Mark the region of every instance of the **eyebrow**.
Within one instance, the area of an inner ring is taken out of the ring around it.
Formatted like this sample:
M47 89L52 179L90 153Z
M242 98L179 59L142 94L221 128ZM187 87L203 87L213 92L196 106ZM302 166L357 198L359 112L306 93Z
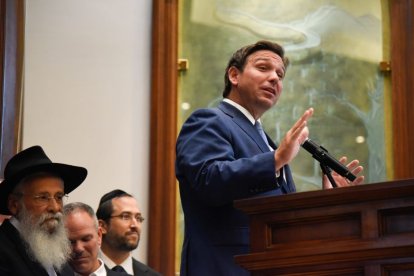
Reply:
M80 237L72 239L69 238L69 241L72 243L76 243L78 241L83 241L84 239L88 239L93 238L93 234L87 234L83 235Z
M260 61L264 60L262 61L268 61L272 59L265 57L257 57L250 60L254 62Z
M252 59L250 60L254 63L260 61L269 61L273 60L271 58L263 57L258 57L254 59ZM284 74L286 70L284 64L283 59L282 61L282 65L281 69L283 70Z
M136 215L140 215L143 213L139 212L135 213L130 211L124 211L119 214L127 214Z

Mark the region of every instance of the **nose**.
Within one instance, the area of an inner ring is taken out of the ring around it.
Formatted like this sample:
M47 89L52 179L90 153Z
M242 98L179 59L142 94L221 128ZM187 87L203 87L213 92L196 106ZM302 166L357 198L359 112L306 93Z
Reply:
M133 216L130 222L130 227L133 228L137 228L139 224L139 221L134 217Z
M278 72L273 71L270 73L269 80L270 82L275 83L280 80L280 78L278 74L276 73Z
M57 201L54 197L51 197L48 202L48 211L53 212L53 213L60 212L62 208L62 204L61 204L58 202Z
M84 250L84 248L81 242L77 241L73 241L72 244L72 252L74 256L75 257L77 257L81 256Z

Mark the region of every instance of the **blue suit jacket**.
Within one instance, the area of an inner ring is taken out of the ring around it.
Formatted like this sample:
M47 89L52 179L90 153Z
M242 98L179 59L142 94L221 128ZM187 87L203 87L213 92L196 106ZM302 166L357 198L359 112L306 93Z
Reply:
M179 182L181 199L185 219L185 231L181 262L181 276L224 275L249 275L247 271L236 265L233 256L248 253L249 247L249 236L248 219L246 215L232 206L234 200L256 196L279 195L295 191L293 180L288 165L283 168L288 185L287 189L279 187L276 180L274 154L269 149L254 126L239 110L227 103L221 102L218 108L202 109L194 112L184 124L178 138L176 148L176 175ZM274 143L268 139L271 146L276 147Z

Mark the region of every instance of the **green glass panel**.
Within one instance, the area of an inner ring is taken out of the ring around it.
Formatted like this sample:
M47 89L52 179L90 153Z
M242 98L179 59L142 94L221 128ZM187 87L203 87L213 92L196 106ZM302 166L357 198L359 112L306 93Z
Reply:
M272 40L283 45L291 62L284 83L284 89L280 101L262 117L266 132L278 143L289 129L306 108L313 106L316 112L309 123L310 137L329 150L331 154L339 159L342 155L346 155L351 159L359 159L365 169L366 183L386 181L385 146L384 117L384 78L378 69L378 64L383 58L383 28L381 0L345 0L341 1L329 0L254 0L250 1L228 0L207 1L199 0L183 0L180 5L180 28L179 57L189 59L189 69L180 73L179 84L179 121L180 125L196 108L215 106L222 98L224 71L227 62L234 51L242 46L264 39ZM321 176L319 163L312 158L308 152L301 150L298 156L291 164L298 191L314 190L321 188Z

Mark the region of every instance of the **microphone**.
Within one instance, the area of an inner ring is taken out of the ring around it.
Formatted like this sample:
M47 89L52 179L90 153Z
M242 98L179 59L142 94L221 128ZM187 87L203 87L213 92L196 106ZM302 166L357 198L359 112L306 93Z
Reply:
M322 164L327 166L333 170L340 175L346 178L351 181L354 181L357 177L349 171L349 169L329 154L327 150L310 139L308 137L302 145L303 148L309 152L312 156L314 158Z

